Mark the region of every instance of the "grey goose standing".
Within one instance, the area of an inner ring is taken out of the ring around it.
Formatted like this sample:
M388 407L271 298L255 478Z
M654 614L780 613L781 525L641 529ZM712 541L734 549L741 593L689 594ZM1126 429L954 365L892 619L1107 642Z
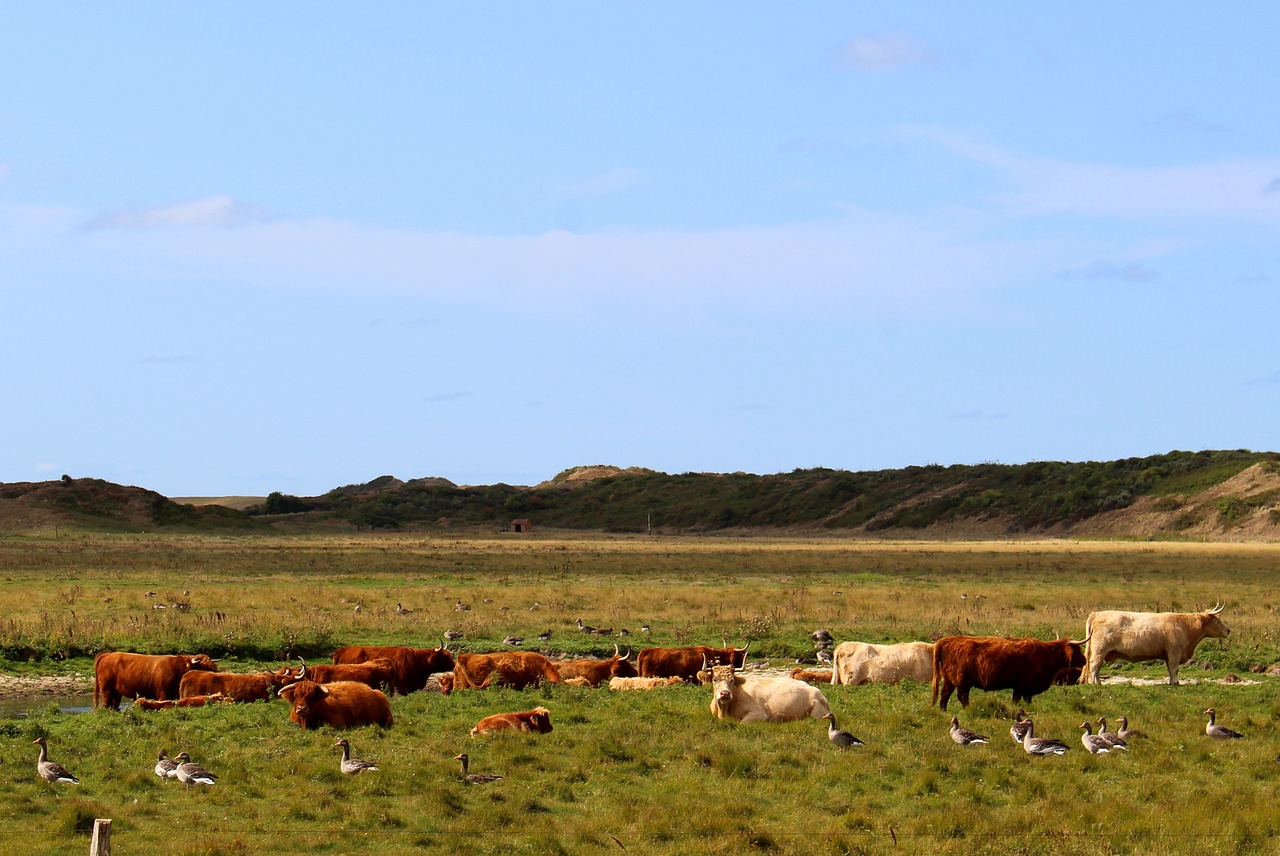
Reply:
M376 771L380 769L374 763L350 757L350 748L348 740L344 738L336 741L333 746L342 748L342 757L340 763L340 771L346 775L355 776L367 770Z
M52 783L63 783L78 784L79 780L64 767L58 763L48 760L46 738L40 737L31 742L40 747L37 763L37 773L44 781Z
M978 733L972 730L961 726L957 716L952 716L950 723L950 735L954 742L961 745L969 745L977 743L989 744L989 739L985 736Z
M1205 730L1208 736L1219 739L1238 739L1243 737L1242 734L1224 726L1216 724L1215 720L1216 714L1214 708L1208 708L1203 713L1209 717Z
M850 733L839 729L836 724L835 718L832 713L828 713L821 718L829 721L828 738L831 742L841 749L848 748L852 746L860 746L865 745L862 741Z
M1032 720L1026 719L1022 723L1026 728L1022 743L1024 749L1028 754L1041 756L1053 754L1060 755L1064 754L1070 748L1060 740L1052 738L1038 738L1034 736L1034 724Z

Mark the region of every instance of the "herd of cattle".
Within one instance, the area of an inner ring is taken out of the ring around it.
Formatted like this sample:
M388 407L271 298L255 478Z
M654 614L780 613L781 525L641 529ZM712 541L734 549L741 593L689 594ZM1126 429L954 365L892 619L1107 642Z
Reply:
M717 718L749 722L822 718L831 713L827 699L811 680L829 680L831 684L895 683L907 679L932 686L932 701L945 710L953 693L967 707L971 689L1012 690L1014 703L1028 701L1057 683L1099 683L1101 666L1116 661L1166 661L1170 685L1203 638L1225 638L1229 633L1216 608L1196 613L1094 612L1088 617L1083 640L947 636L934 643L916 642L882 645L846 641L835 648L830 676L812 672L777 678L743 673L748 646L643 648L633 660L616 649L610 658L555 661L532 651L454 654L445 647L347 646L334 651L331 664L290 666L255 674L224 673L208 655L151 655L106 651L95 658L94 705L118 709L123 698L133 698L141 709L222 702L247 702L282 697L290 703L290 719L304 728L392 725L393 715L387 694L406 694L424 689L433 681L443 693L500 685L521 688L547 682L626 690L699 682L712 685L711 711ZM516 714L498 714L478 723L471 736L504 729L544 733L552 730L548 711L541 708Z

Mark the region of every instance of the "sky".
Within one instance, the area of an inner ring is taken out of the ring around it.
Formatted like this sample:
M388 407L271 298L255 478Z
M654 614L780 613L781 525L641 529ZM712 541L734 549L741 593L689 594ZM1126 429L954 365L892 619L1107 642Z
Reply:
M1104 460L1200 449L1280 449L1280 111L1275 109L1280 5L1269 3L419 3L124 3L13 3L0 30L0 338L6 408L0 424L0 483L90 476L179 496L314 494L381 476L447 478L459 484L537 484L572 466L604 464L672 472L784 472L813 466L862 471L919 465Z

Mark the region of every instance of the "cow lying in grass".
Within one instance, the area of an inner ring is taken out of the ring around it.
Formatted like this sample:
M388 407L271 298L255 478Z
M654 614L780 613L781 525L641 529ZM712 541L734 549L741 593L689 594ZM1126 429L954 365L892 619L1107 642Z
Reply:
M196 707L219 703L232 703L233 699L221 693L211 693L213 694L192 696L180 699L156 700L144 698L139 698L134 702L134 706L141 710L152 710L171 709L177 707Z
M548 710L542 706L530 711L490 715L481 720L469 731L472 737L510 730L525 733L549 733L553 730Z
M717 666L712 669L712 699L710 708L715 718L749 722L785 722L811 717L819 720L831 712L827 700L820 690L803 681L781 677L774 678L744 677L736 675L733 666Z
M394 722L389 701L384 693L359 682L340 682L324 685L306 679L283 687L278 694L291 703L290 719L306 730L326 725L337 728L347 728L373 724L388 727Z
M607 685L609 690L646 690L681 685L686 683L683 679L677 676L669 677L612 677Z

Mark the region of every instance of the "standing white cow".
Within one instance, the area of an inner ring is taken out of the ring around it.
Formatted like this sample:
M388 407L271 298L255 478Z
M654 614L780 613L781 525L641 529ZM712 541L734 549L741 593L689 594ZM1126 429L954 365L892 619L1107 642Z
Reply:
M745 722L786 722L810 717L820 719L831 712L826 698L820 690L806 682L785 677L768 678L754 677L747 678L736 675L732 666L717 666L712 669L712 698L710 709L717 719L729 719Z
M1162 660L1166 662L1170 685L1178 685L1177 673L1179 666L1189 661L1200 641L1205 638L1226 638L1231 631L1218 616L1226 605L1220 603L1214 609L1197 613L1162 613L1111 611L1100 611L1089 614L1086 623L1086 666L1079 679L1080 683L1099 683L1102 664L1120 660L1135 662Z
M932 683L934 645L926 642L911 642L879 645L854 641L840 643L835 650L831 683L855 686L870 683L895 684L905 678L924 684Z

